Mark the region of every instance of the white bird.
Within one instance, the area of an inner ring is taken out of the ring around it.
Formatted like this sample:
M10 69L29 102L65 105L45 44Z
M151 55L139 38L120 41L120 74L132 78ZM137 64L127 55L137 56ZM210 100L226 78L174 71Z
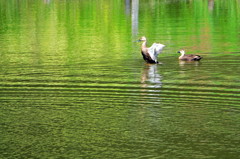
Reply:
M158 43L153 43L151 47L147 48L147 40L145 36L141 37L138 41L142 41L143 42L141 48L141 52L144 60L148 63L158 63L157 58L158 58L158 54L160 54L165 46L165 45Z

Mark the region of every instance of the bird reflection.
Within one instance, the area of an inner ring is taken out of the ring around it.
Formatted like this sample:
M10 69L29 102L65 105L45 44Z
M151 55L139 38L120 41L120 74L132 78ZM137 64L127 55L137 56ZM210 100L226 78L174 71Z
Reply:
M155 88L160 88L162 87L162 81L161 83L162 77L158 72L158 66L160 65L154 64L145 64L145 66L142 73L141 82L142 83L141 87L144 88L149 88L146 90L153 92L159 92L160 90ZM154 88L155 89L148 89L150 88Z

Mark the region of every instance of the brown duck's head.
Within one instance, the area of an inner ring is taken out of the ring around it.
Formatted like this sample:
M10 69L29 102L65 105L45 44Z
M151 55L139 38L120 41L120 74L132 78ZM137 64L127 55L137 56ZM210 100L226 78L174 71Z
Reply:
M146 41L147 40L145 36L142 36L138 41L138 42L142 41Z
M185 50L181 49L183 50L181 50L176 53L181 53L183 56L185 54Z

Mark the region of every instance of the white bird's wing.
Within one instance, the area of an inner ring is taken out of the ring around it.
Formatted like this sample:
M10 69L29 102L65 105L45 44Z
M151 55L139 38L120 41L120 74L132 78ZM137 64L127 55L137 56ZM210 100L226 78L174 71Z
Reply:
M148 52L153 60L156 62L157 62L157 58L159 53L161 53L161 52L165 46L165 45L158 43L153 43L153 44L149 49L148 47Z

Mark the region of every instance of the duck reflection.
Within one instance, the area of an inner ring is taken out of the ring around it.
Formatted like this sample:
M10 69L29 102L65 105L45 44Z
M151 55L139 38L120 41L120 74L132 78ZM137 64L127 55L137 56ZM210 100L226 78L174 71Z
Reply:
M189 74L186 72L196 71L200 69L201 62L199 61L183 61L179 60L179 69L180 67L179 73L183 75L187 74L185 73Z
M161 83L162 77L158 72L158 66L160 65L154 64L145 64L145 66L142 73L141 82L142 83L141 87L144 88L148 88L143 90L145 91L152 92L160 92L160 89L156 89L162 87L162 81Z
M198 66L202 63L199 61L185 61L179 60L179 65L180 67L191 66Z

